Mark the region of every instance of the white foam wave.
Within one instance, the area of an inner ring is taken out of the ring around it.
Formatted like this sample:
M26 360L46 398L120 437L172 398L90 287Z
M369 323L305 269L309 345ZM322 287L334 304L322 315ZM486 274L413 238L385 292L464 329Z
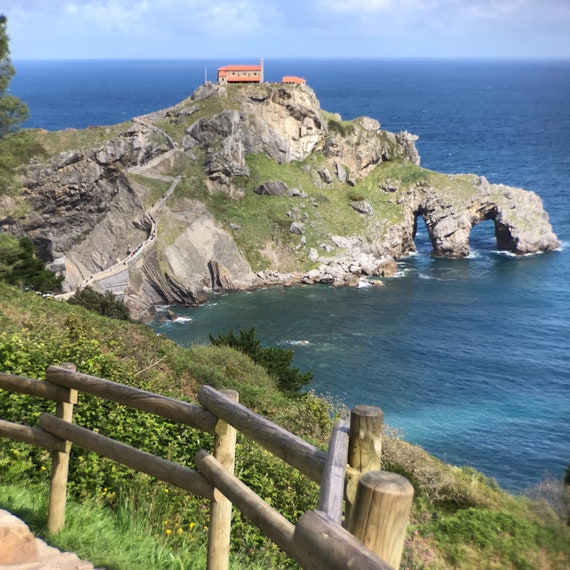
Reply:
M506 257L516 258L531 257L538 255L541 255L545 252L541 251L540 251L532 253L520 254L516 254L512 252L506 251L494 251L495 254L500 255Z
M191 322L193 319L190 317L177 316L172 322L178 323L182 323Z
M516 258L519 257L515 253L508 251L494 250L493 253L494 253L501 256L508 257Z
M397 271L395 273L392 277L393 278L401 278L407 275L407 274L415 271L414 269L408 266L403 267Z
M277 343L280 345L301 346L305 346L310 344L310 342L309 341L305 339L301 340L290 339L286 339L279 342Z

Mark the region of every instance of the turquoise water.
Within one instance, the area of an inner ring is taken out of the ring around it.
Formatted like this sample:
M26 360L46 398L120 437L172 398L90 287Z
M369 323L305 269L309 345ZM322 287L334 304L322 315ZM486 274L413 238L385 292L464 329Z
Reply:
M511 488L520 488L542 477L546 470L560 474L567 463L570 434L568 371L570 364L566 339L570 338L570 312L560 312L553 301L546 299L541 278L535 278L557 262L555 255L512 260L489 251L461 261L435 260L424 254L400 262L401 277L385 281L383 288L337 289L321 286L272 289L220 296L199 309L176 307L175 311L190 320L159 325L155 329L184 345L207 342L209 334L253 326L265 344L295 349L295 365L316 373L312 386L319 393L330 394L350 406L360 403L379 405L384 411L388 423L401 429L408 440L421 444L437 456L454 464L471 464Z
M376 404L384 410L387 422L402 429L407 438L452 464L473 465L511 489L520 489L541 479L546 472L560 477L570 461L570 261L567 245L570 241L570 105L570 62L527 61L265 60L269 80L287 73L304 76L315 90L324 109L340 113L347 119L362 115L374 116L387 130L405 130L421 135L418 144L423 166L445 172L475 172L495 181L539 192L563 246L560 252L520 258L495 253L492 223L482 223L472 233L473 256L460 260L433 260L425 233L417 236L419 255L400 260L398 277L386 280L383 288L343 289L315 286L217 296L199 309L175 308L187 320L155 327L183 345L208 341L208 334L254 326L265 344L294 348L296 366L315 372L312 388L346 402ZM15 62L18 72L11 91L28 102L32 111L30 126L54 129L113 123L172 104L188 96L203 80L206 65L212 78L216 66L229 62L176 61L122 62Z

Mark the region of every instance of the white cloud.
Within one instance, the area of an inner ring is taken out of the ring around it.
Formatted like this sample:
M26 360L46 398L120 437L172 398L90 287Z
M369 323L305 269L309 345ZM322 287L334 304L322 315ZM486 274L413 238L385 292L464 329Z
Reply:
M99 2L72 2L66 3L63 7L64 13L72 18L79 18L85 22L90 23L105 31L110 31L117 30L122 32L126 32L130 30L132 26L137 24L148 11L150 3L146 0L129 1L121 0L106 0Z
M0 13L6 14L13 58L112 57L193 57L244 56L263 53L267 57L371 56L439 57L501 55L538 56L549 54L570 57L570 0L405 0L255 0L1 0Z
M337 13L370 13L383 12L391 10L393 6L393 0L319 0L318 4L324 9L329 9Z
M250 33L257 29L260 23L259 18L259 10L250 2L243 1L239 2L223 1L215 3L208 3L208 7L206 11L204 24L208 29L215 30L224 34L231 33L229 34L245 35Z

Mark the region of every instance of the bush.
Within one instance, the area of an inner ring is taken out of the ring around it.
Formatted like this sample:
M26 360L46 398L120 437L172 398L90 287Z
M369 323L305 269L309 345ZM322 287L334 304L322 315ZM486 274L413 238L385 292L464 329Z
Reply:
M330 132L339 134L343 137L346 137L354 132L354 128L353 124L340 122L333 119L328 120L328 128Z
M0 233L0 279L10 284L21 288L32 289L44 293L53 291L58 289L63 281L63 277L57 275L52 271L45 269L44 262L35 256L32 241L26 237L18 238L6 233Z
M255 337L255 331L253 326L250 330L240 330L239 336L234 333L232 328L227 334L221 334L216 337L209 335L211 344L215 346L229 346L246 354L257 364L264 367L270 375L277 377L279 389L289 392L297 392L312 380L314 374L310 371L301 374L298 368L290 367L294 354L294 350L286 350L279 347L271 347L267 348L261 347L260 340Z
M537 502L548 505L556 514L562 520L570 522L570 488L561 481L554 477L548 476L532 487L525 490L525 495Z
M353 202L363 201L367 198L361 193L356 191L350 191L348 194L349 200Z
M76 292L74 296L68 301L71 304L79 305L89 310L110 318L130 321L130 313L128 307L121 301L116 299L114 295L108 291L104 294L98 292L88 286Z

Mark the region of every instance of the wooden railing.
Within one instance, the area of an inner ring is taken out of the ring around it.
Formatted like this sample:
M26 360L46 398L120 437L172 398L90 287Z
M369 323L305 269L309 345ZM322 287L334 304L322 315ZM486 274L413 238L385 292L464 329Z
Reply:
M354 568L386 570L399 567L413 495L412 485L400 475L380 470L383 416L379 407L357 406L351 411L350 422L340 421L335 425L326 453L239 403L237 391L218 391L205 385L198 392L199 406L77 372L73 363L48 367L45 381L0 373L0 388L56 401L56 415L42 414L37 428L0 420L0 436L38 446L51 451L52 461L48 510L48 528L55 532L64 525L69 456L71 443L210 500L210 516L207 563L210 570L228 569L232 505L236 506L255 525L303 568L321 570ZM213 454L201 450L195 456L195 470L145 452L77 425L72 422L73 407L77 402L78 392L86 393L208 432L215 435ZM317 510L307 512L294 525L234 476L235 448L237 430L321 485Z

